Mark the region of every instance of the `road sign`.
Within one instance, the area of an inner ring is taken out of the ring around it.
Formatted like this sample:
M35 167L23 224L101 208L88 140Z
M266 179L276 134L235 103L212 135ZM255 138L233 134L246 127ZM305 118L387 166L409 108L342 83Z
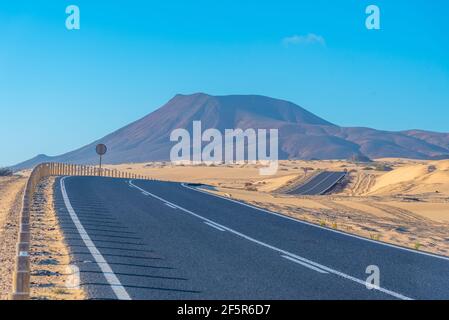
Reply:
M106 145L102 144L98 144L96 147L96 153L100 156L99 167L99 175L102 176L102 156L106 154L107 150L107 149Z
M98 155L103 156L105 153L106 155L107 149L106 145L102 144L98 144L96 147L96 151Z

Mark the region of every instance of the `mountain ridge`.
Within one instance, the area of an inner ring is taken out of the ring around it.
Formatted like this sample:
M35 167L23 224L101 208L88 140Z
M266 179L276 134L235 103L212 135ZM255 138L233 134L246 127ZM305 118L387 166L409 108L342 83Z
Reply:
M394 157L424 159L449 158L449 133L440 133L416 129L401 131L389 131L360 127L341 127L325 120L291 102L258 95L238 95L214 96L203 93L196 93L189 95L177 94L160 108L141 118L83 147L58 156L50 156L41 155L13 166L15 170L29 168L42 162L51 161L86 164L93 164L98 161L94 146L98 143L105 143L109 150L104 159L105 163L115 164L130 162L169 161L170 148L175 144L168 138L174 129L183 128L191 132L192 121L202 121L203 129L216 128L222 132L226 129L236 128L279 129L279 159L347 159L355 155L375 158Z

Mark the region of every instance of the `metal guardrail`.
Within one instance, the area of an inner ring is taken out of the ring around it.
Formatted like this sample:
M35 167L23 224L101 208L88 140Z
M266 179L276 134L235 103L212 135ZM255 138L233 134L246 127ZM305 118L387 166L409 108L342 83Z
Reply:
M22 206L20 216L20 224L16 252L16 263L13 278L13 292L10 296L10 300L26 300L30 298L30 242L31 238L30 229L30 210L32 206L33 198L39 183L42 178L53 176L97 176L117 178L133 179L152 180L151 178L141 175L109 169L102 169L92 166L58 163L44 163L35 167L32 171L23 193Z

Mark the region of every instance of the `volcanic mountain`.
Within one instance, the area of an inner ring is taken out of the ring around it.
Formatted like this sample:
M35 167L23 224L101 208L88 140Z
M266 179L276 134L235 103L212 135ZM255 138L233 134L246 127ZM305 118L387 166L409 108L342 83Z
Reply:
M437 159L449 157L449 134L415 130L396 132L391 132L359 127L340 127L313 114L293 103L263 96L249 95L213 96L201 93L189 95L177 95L160 108L141 119L122 128L92 143L74 151L59 156L51 157L41 155L15 166L16 170L31 167L44 161L55 161L84 164L97 163L95 145L99 143L107 144L109 150L105 158L106 163L114 164L132 162L163 161L169 160L170 150L175 143L170 141L170 134L174 129L183 128L191 132L193 121L201 120L203 129L215 128L221 131L234 128L279 129L279 159L347 159L354 156L371 158L394 157L422 159Z

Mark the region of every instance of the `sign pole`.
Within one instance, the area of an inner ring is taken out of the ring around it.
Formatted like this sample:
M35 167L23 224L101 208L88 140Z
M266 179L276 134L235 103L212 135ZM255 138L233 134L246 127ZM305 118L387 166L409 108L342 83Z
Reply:
M96 153L100 156L99 167L99 176L102 176L102 156L107 153L107 149L106 145L102 144L98 144L96 147Z
M99 170L99 175L102 176L102 155L100 155Z

